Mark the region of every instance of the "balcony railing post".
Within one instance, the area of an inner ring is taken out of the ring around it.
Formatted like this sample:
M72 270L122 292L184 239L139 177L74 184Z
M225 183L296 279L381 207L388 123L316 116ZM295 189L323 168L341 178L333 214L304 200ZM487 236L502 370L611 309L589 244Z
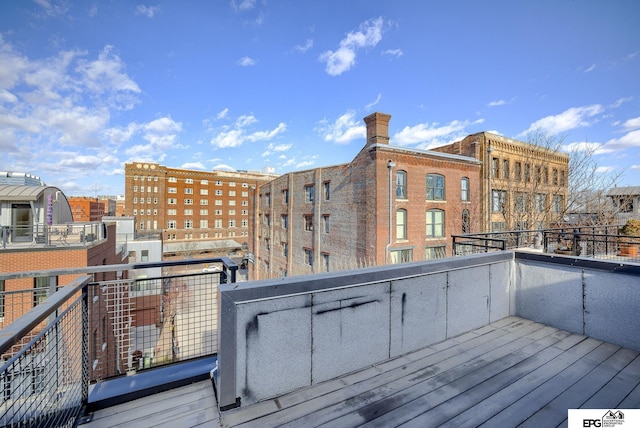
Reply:
M82 368L82 399L83 405L87 405L88 401L89 377L89 325L88 284L85 284L82 289L81 318L82 316L82 336L81 353L82 362L81 360Z

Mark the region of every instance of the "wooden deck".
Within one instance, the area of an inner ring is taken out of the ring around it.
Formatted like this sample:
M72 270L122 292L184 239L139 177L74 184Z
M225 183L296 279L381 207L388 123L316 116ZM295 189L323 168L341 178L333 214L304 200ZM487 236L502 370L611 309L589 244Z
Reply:
M640 357L638 352L583 336L573 334L517 317L509 317L485 327L345 376L256 404L224 412L220 416L215 408L211 383L207 381L97 412L92 423L83 427L116 426L204 426L221 427L322 426L347 427L351 426L414 427L437 426L461 427L470 426L567 426L567 408L596 408L619 409L640 407ZM154 404L136 404L154 397L159 400Z

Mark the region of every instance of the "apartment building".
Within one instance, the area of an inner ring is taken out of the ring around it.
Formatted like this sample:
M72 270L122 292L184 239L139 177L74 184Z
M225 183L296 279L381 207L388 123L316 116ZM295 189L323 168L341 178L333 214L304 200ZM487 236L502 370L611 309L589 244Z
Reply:
M552 148L527 143L487 132L480 132L466 137L460 141L432 149L441 152L466 156L478 159L481 163L481 179L479 212L485 232L498 232L508 230L521 230L545 228L561 222L566 211L568 194L569 155Z
M377 112L364 118L367 130L366 144L352 161L348 163L286 174L260 186L256 207L258 219L254 242L258 278L268 278L438 258L451 255L452 248L451 235L477 231L481 161L470 157L430 151L416 150L390 145L388 128L391 115Z
M101 221L103 216L105 215L105 203L97 198L72 196L67 198L72 212L74 221L79 222L84 222Z
M161 232L165 248L164 254L193 256L208 249L217 248L220 253L215 255L224 255L231 249L240 248L242 244L249 241L250 224L255 196L255 189L261 184L272 180L276 175L265 173L242 171L238 172L220 171L202 171L173 168L155 163L143 162L134 162L125 164L125 215L136 217L137 234Z

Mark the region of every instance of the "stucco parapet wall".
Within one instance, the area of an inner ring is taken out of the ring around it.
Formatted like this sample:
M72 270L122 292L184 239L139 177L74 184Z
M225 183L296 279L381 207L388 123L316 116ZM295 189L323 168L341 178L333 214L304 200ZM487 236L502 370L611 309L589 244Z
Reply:
M379 282L401 279L442 272L449 272L462 269L514 260L514 252L509 251L473 255L457 258L451 258L428 262L424 261L379 267L320 274L304 275L268 280L219 285L219 291L233 301L240 302L272 298L285 295L300 294Z
M411 149L383 144L374 144L368 147L369 151L379 150L425 156L456 161L460 161L474 164L481 165L482 161L472 157L428 150Z

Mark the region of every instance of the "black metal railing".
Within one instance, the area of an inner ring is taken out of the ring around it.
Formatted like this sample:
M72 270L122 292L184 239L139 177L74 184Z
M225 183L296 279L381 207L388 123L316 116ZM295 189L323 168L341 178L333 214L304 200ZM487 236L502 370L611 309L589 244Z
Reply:
M101 222L91 222L89 223L72 223L48 225L43 223L25 226L0 226L0 249L29 245L34 246L38 245L49 246L71 246L86 245L106 239L106 230L105 223Z
M28 277L49 277L50 288L22 290L19 304L12 309L13 313L23 309L23 315L7 321L0 332L0 352L3 362L0 372L0 426L73 426L87 402L89 385L140 371L217 354L217 288L220 283L235 282L237 265L227 258L156 263L146 263L7 274L0 274L7 290L13 281L23 281ZM3 292L4 303L16 291Z
M640 246L640 236L630 236L618 234L620 225L604 226L572 227L546 229L485 233L453 236L453 249L454 255L463 255L511 249L528 249L548 253L628 261L634 262L639 261L638 250Z

